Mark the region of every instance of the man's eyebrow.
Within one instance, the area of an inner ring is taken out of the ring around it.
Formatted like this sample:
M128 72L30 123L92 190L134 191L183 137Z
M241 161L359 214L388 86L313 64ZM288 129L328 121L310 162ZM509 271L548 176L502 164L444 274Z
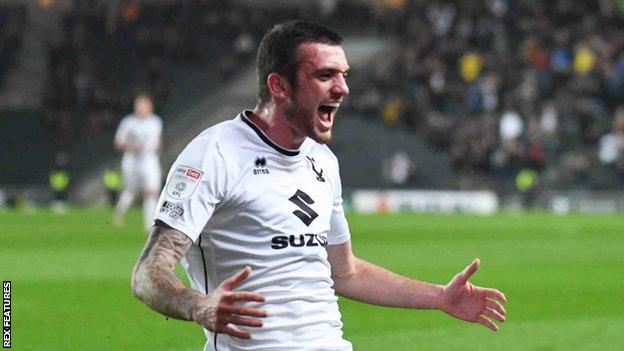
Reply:
M341 73L345 75L347 75L348 74L350 69L348 68L344 71L334 68L327 67L325 68L320 68L314 71L313 73L319 75L327 73Z

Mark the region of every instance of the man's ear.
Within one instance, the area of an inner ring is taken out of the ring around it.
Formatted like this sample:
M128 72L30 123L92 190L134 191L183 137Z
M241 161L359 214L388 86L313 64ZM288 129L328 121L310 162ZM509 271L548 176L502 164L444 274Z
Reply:
M267 85L272 96L276 101L286 100L286 99L290 98L291 88L289 83L286 78L275 72L270 74L267 78Z

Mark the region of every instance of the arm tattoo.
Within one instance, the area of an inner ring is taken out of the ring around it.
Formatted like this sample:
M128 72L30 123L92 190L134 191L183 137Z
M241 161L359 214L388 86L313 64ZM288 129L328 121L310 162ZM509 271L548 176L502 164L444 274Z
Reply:
M148 240L139 259L134 268L132 276L132 287L134 295L153 309L169 317L186 320L193 320L193 310L201 294L185 286L175 274L175 266L186 253L192 244L192 240L184 234L168 226L161 222L157 222L157 225L153 227Z

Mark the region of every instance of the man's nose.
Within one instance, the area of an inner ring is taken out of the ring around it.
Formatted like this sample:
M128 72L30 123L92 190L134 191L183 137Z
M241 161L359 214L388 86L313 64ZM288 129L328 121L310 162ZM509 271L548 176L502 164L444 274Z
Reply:
M348 87L347 83L344 77L339 77L336 82L332 88L331 92L337 95L344 96L348 95L350 91Z

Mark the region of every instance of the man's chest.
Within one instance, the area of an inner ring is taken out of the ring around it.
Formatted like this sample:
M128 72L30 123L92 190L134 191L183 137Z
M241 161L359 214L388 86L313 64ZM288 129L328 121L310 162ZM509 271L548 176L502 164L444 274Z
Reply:
M138 142L146 142L154 139L158 137L158 132L156 127L152 123L141 121L139 121L134 123L129 127L128 132L128 137L129 141Z
M322 164L307 158L303 158L297 163L283 163L268 156L257 156L249 159L250 166L244 168L239 181L234 188L228 199L218 211L229 213L234 223L255 227L260 231L287 234L326 233L330 227L330 221L333 208L334 194L330 181Z

